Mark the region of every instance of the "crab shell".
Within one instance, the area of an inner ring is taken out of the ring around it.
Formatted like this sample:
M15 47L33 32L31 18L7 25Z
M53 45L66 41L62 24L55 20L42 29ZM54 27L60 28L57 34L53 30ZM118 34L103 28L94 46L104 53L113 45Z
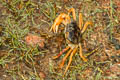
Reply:
M73 21L65 27L65 37L68 44L77 44L81 43L82 39L81 31L80 30L76 22L77 21Z

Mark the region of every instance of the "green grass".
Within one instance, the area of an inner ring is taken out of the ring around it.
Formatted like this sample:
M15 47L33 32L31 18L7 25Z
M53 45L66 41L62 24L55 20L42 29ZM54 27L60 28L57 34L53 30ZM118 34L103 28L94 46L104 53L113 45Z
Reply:
M31 21L34 25L33 17L33 13L36 6L36 5L29 0L28 2L24 3L22 2L24 1L18 0L11 0L13 1L8 3L3 1L2 0L2 5L6 7L10 12L11 13L6 15L9 15L5 18L4 23L6 24L3 24L4 31L2 31L3 35L1 37L1 46L5 46L6 50L8 50L8 54L4 55L6 56L1 57L0 62L0 63L3 67L7 64L15 61L17 62L20 61L24 61L24 60L28 63L34 67L34 63L33 56L41 54L37 48L37 46L34 48L32 48L28 47L24 41L24 37L28 34L30 26L30 23L27 22L28 19L31 18ZM22 78L25 80L24 77L24 75L20 75L22 76L16 74L16 72L20 72L21 71L17 71L13 69L14 70L6 70L6 72L10 74L14 80L17 80L15 79L19 77L18 76ZM17 8L18 4L22 6L22 8L20 9ZM8 58L12 56L13 56L15 57L12 58ZM36 74L34 73L32 74L30 75L32 76L34 74ZM17 68L19 69L19 65ZM37 75L36 78L38 78Z
M55 60L51 59L54 54L58 54L57 53L52 53L49 49L49 47L53 47L51 44L55 42L50 43L46 43L50 40L46 38L46 42L45 45L50 44L51 46L42 50L38 50L38 45L34 47L30 46L28 46L25 42L25 36L29 33L37 34L38 36L42 34L32 32L30 29L35 26L35 27L40 28L45 24L49 24L48 29L50 29L50 27L53 23L54 19L58 16L60 12L64 12L64 11L63 6L64 2L60 1L48 1L44 2L36 3L31 0L26 1L20 0L11 0L11 2L6 2L2 0L0 0L1 4L5 9L5 13L2 14L7 17L5 17L2 21L0 19L0 22L2 26L0 26L0 35L1 33L0 40L0 45L1 51L7 51L7 53L4 53L0 55L0 65L6 74L7 75L9 75L11 79L16 80L20 79L27 80L33 80L31 79L39 80L43 79L44 80L39 74L40 71L45 71L46 77L46 79L55 80L84 80L88 79L93 80L100 80L109 78L103 75L105 69L106 70L107 70L112 62L112 61L108 60L104 61L98 59L97 57L101 58L101 56L105 56L104 51L102 47L96 52L93 54L89 53L92 49L96 49L100 44L102 45L105 43L101 43L99 39L92 43L91 44L93 38L90 36L96 34L94 31L99 28L103 30L100 32L106 34L112 39L114 32L113 33L114 26L117 26L119 21L118 14L115 9L114 7L115 3L114 0L110 0L110 6L109 4L110 9L104 9L100 7L100 3L96 1L87 0L83 1L84 0L78 0L78 1L77 5L75 2L71 2L69 7L69 3L65 3L68 4L64 7L70 8L75 5L76 15L77 13L77 20L78 18L78 14L80 11L83 15L84 23L87 21L92 21L94 24L94 26L88 28L84 36L85 39L88 46L87 46L85 50L83 46L83 51L84 53L88 53L90 54L85 54L86 56L91 55L88 58L89 61L85 63L81 58L80 58L78 53L77 52L73 58L73 59L69 69L66 74L63 78L63 74L69 60L69 57L66 61L64 66L62 70L60 70L56 68L62 59L64 55L62 55L59 59ZM50 61L46 64L40 63L43 59ZM39 17L41 16L43 17L37 20L41 21L37 24L36 21L36 17ZM87 70L93 72L87 74ZM22 70L23 66L24 66L26 70ZM107 16L103 16L103 14L107 14ZM78 5L79 4L81 9L80 10ZM45 67L49 68L47 70L43 70L47 68ZM103 18L105 19L103 22ZM53 41L55 41L53 37ZM39 63L39 65L35 64ZM48 56L47 58L45 57Z
M56 17L56 10L54 6L54 5L56 5L51 2L47 1L47 2L43 4L41 10L44 15L53 23L53 22Z

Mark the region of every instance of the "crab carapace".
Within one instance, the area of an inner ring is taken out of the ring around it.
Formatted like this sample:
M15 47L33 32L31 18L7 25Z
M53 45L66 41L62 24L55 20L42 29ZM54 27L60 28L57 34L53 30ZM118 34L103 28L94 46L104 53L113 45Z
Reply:
M82 39L82 36L79 28L76 21L72 21L69 25L68 23L67 26L65 28L65 38L68 44L70 43L74 44L78 44L81 43Z

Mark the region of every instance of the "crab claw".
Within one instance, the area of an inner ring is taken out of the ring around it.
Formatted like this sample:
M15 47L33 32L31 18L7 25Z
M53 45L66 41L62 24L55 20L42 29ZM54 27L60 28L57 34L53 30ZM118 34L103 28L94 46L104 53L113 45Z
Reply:
M57 33L59 25L62 23L65 25L69 23L70 23L71 20L70 19L69 15L65 14L66 13L61 13L55 20L50 30L51 32L53 30L54 33Z

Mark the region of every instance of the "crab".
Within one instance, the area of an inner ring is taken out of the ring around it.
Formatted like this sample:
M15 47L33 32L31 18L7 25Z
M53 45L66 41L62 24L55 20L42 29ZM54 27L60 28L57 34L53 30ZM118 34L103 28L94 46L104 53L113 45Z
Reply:
M65 13L60 13L60 14L55 20L50 30L50 31L54 31L52 32L57 33L59 28L60 23L61 24L64 24L64 30L66 42L68 46L64 49L56 56L53 57L53 59L57 59L58 58L65 52L67 52L65 56L66 57L63 57L61 64L60 63L59 68L62 68L64 65L65 61L68 57L69 55L70 57L70 58L67 66L64 72L64 76L65 75L68 69L69 68L72 61L72 57L74 56L77 51L79 51L79 54L83 61L86 62L89 60L85 58L87 57L85 57L83 56L82 49L82 45L81 45L83 41L82 35L83 35L89 25L93 25L93 23L89 21L84 24L83 25L83 20L82 15L83 14L79 13L79 24L77 24L75 10L74 8L70 8L69 10L68 8L68 12L67 14ZM71 19L70 14L71 13L72 13L73 19Z

